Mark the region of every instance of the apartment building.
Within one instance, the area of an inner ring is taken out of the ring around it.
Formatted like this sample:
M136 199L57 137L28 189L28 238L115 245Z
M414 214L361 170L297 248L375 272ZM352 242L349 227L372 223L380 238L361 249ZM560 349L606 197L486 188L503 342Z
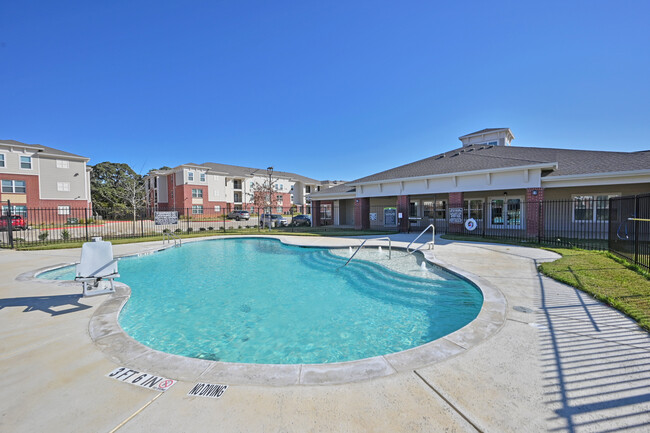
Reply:
M180 213L190 212L194 215L208 213L222 213L234 210L253 210L255 185L263 185L269 183L269 170L214 163L193 164L189 163L180 165L169 170L153 170L144 178L150 206L158 210L178 209ZM307 194L319 191L323 187L322 182L295 173L271 171L271 182L275 195L277 212L283 212L295 206L295 211L308 213L311 209Z
M11 204L13 214L27 216L28 209L46 208L57 209L59 215L69 215L72 209L86 209L91 207L90 176L91 168L87 166L89 158L41 145L35 144L27 144L13 140L0 140L0 178L1 182L0 197L3 215L7 210L8 200Z

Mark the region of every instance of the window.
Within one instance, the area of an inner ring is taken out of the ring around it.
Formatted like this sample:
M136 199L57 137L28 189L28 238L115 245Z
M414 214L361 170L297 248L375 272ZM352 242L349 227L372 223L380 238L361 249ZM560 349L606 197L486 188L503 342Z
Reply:
M253 189L255 184L253 184L255 183L251 181L250 184L250 188Z
M409 205L409 217L414 218L418 217L418 202L410 202Z
M284 188L283 184L280 184L279 186L279 190L283 190Z
M476 220L482 220L483 216L483 200L477 199L471 199L469 200L464 200L464 216L463 214L464 219L474 218Z
M58 215L69 215L70 213L70 206L66 206L64 205L62 206L58 206Z
M203 190L201 189L192 189L192 197L195 198L203 198Z
M322 204L321 207L321 219L325 219L328 220L332 219L332 205L330 204Z
M521 225L521 199L508 199L505 202L504 199L492 199L490 206L491 224L497 226L517 226ZM505 204L505 210L504 207L504 202Z
M241 194L237 192L236 191L233 195L234 198L233 201L238 203L242 201L241 198Z
M5 156L4 154L0 154L0 167L4 167L6 166L5 161Z
M203 214L203 206L201 205L192 205L192 214Z
M205 182L206 180L206 174L202 172L201 174L200 172L200 180L201 182Z
M217 205L214 206L214 211L216 212L220 212L221 210L221 206Z
M309 186L305 186L305 193L311 193L311 187Z
M281 195L276 195L276 199L279 204L282 204L283 202L283 196Z
M2 184L1 191L4 193L26 193L26 182L17 180L2 180Z
M188 171L188 181L194 181L194 172L190 171Z
M294 196L292 193L290 196L290 201L293 205L294 201Z
M65 169L69 168L69 161L67 160L56 160L56 167L59 168Z
M498 142L496 141L490 141L492 142L488 142L487 145L494 145L494 146L498 145Z
M242 188L241 181L239 180L234 180L233 183L233 188L236 189L240 189Z
M21 156L20 159L20 168L23 169L31 169L32 167L32 162L31 157L25 156Z
M583 195L573 196L573 222L585 222L608 221L609 217L609 200L610 198L619 196L619 194L596 194L592 195Z
M69 192L70 190L70 182L57 182L57 191Z
M446 214L447 204L446 200L437 200L434 202L434 206L435 218L438 219L446 219Z
M23 205L17 205L19 206L12 205L11 208L11 214L13 215L17 215L21 216L25 218L27 217L27 207ZM2 209L2 215L6 215L8 210L8 206L3 204Z

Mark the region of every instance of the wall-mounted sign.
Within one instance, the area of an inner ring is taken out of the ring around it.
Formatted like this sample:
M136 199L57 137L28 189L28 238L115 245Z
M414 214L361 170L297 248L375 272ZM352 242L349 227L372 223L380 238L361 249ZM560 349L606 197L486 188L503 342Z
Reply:
M465 221L465 227L468 231L472 231L476 229L477 227L477 223L475 219L471 218L469 218L469 219Z
M370 221L377 221L377 213L370 213L369 216Z
M156 211L154 215L155 224L157 225L178 224L178 211L167 211L161 212Z
M384 208L384 226L397 226L397 209L393 207L388 207Z
M462 207L460 208L449 208L449 223L462 224L463 222L463 209Z

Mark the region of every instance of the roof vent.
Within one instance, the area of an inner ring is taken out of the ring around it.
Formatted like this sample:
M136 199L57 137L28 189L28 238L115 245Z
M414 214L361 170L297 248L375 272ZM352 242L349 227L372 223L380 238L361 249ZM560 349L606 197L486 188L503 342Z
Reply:
M437 160L441 159L445 157L445 154L442 154L435 157L436 161Z
M475 149L472 148L470 148L465 151L467 152L471 152Z
M461 153L456 152L458 153L456 153L452 155L451 156L451 157L455 157L459 155Z

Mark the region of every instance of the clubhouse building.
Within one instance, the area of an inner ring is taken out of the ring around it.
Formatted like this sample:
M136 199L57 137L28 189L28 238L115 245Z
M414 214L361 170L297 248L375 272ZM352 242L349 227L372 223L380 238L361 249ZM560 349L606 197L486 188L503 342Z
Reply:
M311 194L314 225L336 225L362 229L377 228L406 230L434 225L438 228L454 232L463 231L464 222L471 218L484 230L518 230L533 235L551 224L578 224L586 228L604 223L609 216L609 197L650 193L650 150L631 152L594 151L510 146L515 137L509 128L489 128L459 137L462 147L421 160L364 177ZM551 216L542 204L546 202L566 203Z

